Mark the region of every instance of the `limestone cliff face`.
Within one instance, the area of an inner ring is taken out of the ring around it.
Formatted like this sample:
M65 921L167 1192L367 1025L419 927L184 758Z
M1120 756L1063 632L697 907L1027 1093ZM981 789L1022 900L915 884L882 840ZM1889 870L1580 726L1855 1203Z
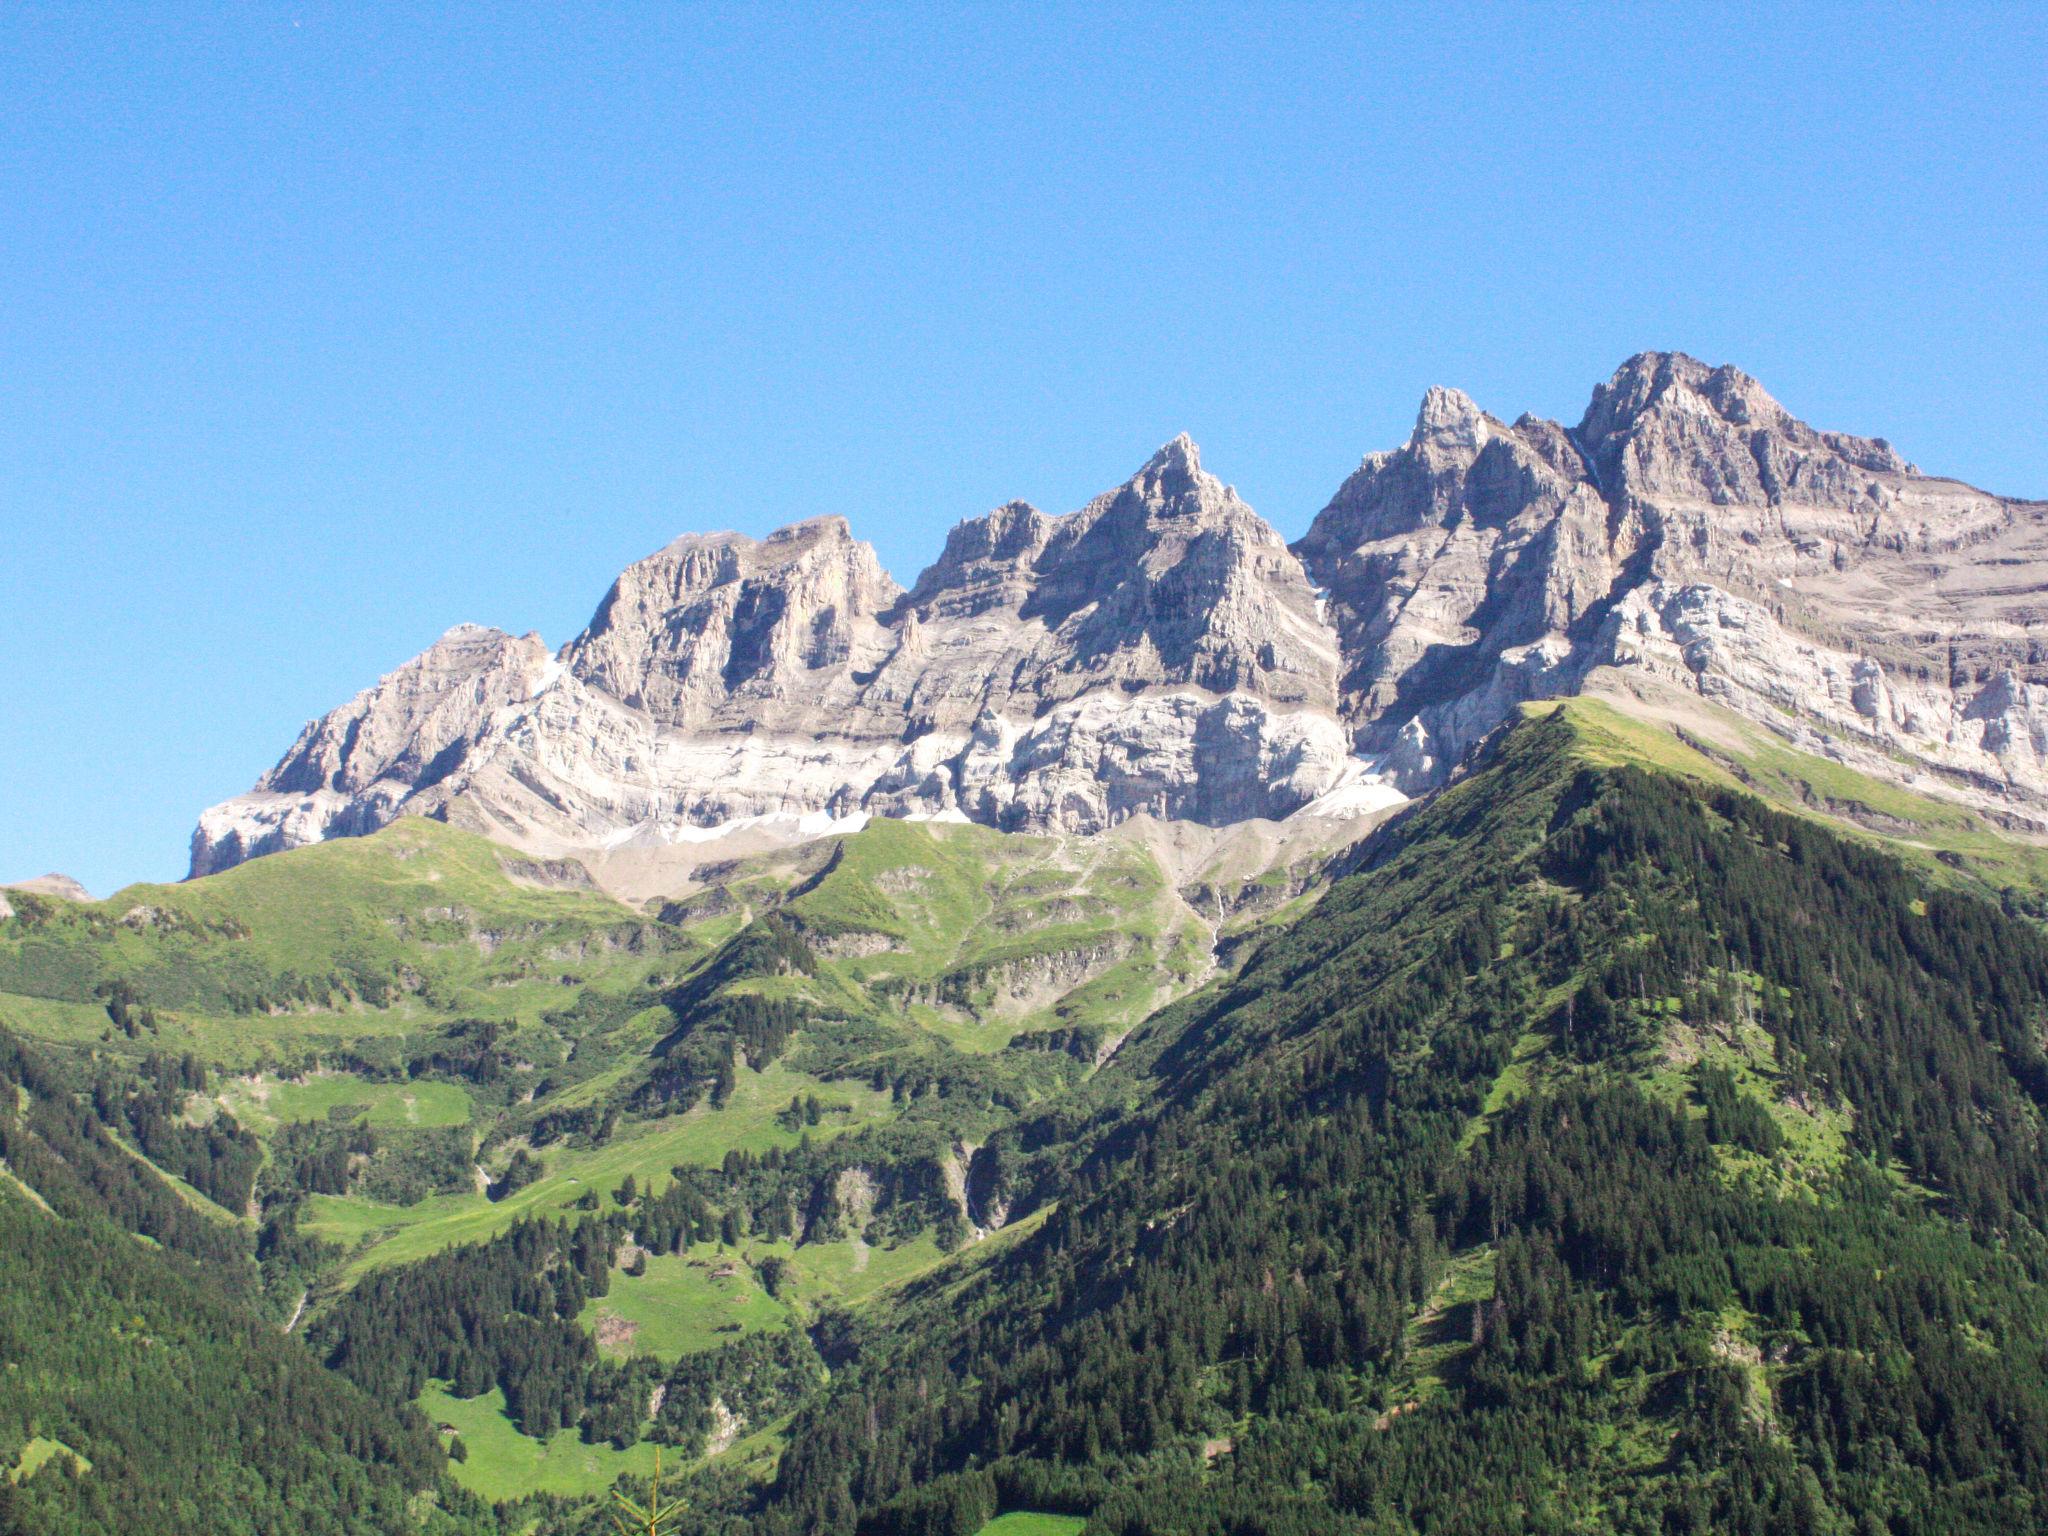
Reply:
M892 812L953 809L994 825L1096 830L1137 812L1216 823L1287 814L1334 783L1348 756L1336 709L1337 647L1299 562L1272 528L1201 466L1195 446L1183 436L1161 450L1129 482L1062 518L1015 503L956 528L942 555L887 618L900 642L869 684L863 702L913 741L901 771L879 786L873 808Z
M1061 518L1016 503L956 528L940 560L905 594L837 516L801 522L758 541L732 534L686 536L623 572L584 631L550 659L535 641L465 627L307 731L254 791L206 812L193 843L195 875L303 841L370 831L402 813L440 816L514 842L557 849L685 840L734 821L821 813L959 816L998 826L1097 831L1139 812L1218 823L1293 812L1353 770L1337 706L1338 649L1298 560L1275 531L1201 466L1193 443L1176 438L1125 484Z
M516 713L546 684L551 658L538 636L513 637L497 630L464 624L452 629L426 651L327 716L308 725L292 747L249 793L204 812L192 839L191 872L196 876L226 868L251 857L337 836L359 835L387 823L408 801L459 774L471 755L509 713Z
M1140 813L1217 825L1387 794L1374 777L1416 794L1437 784L1522 701L1611 684L1702 698L1863 770L2048 821L2048 509L1921 474L1886 443L1807 427L1738 370L1647 352L1597 387L1579 425L1491 416L1457 390L1430 389L1406 445L1366 457L1292 549L1178 437L1123 484L1064 517L1014 502L955 527L937 561L903 592L839 517L816 517L760 539L690 534L623 572L584 631L551 658L537 639L464 626L305 732L253 791L206 812L192 842L195 875L303 842L373 830L401 813L440 816L529 847L573 850L690 841L735 822L874 814L961 817L1001 827L1096 831Z
M748 728L821 719L826 707L852 702L852 675L874 666L890 642L878 617L901 593L868 545L854 540L844 518L830 515L789 526L758 542L735 534L687 535L622 573L585 631L564 650L562 660L571 673L666 727Z
M1674 353L1633 357L1599 388L1576 429L1526 417L1507 427L1452 391L1431 391L1407 446L1367 458L1295 547L1315 580L1328 589L1348 664L1342 708L1360 749L1411 790L1434 783L1518 702L1606 683L1666 685L1720 704L1810 749L1826 751L1882 776L2048 819L2048 691L2048 509L1921 474L1884 441L1815 430L1791 416L1749 376Z
M1545 679L1565 666L1640 542L1631 531L1610 528L1610 512L1578 451L1561 427L1527 418L1507 427L1455 390L1430 390L1407 446L1367 457L1295 547L1316 584L1327 590L1344 657L1343 712L1357 730L1361 747L1412 786L1431 783L1518 701L1546 691Z

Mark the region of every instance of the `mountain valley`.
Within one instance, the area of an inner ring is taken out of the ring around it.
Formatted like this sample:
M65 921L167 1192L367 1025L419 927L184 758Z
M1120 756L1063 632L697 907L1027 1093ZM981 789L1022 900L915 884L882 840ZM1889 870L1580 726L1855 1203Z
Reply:
M1063 518L1016 503L963 523L907 590L832 516L769 535L688 535L627 570L567 646L467 625L307 729L254 790L201 814L188 880L93 897L57 876L5 888L0 942L0 1531L563 1533L609 1530L611 1490L682 1492L681 1530L733 1536L973 1536L997 1518L1046 1535L2012 1531L2048 1521L2048 569L2048 508L1921 474L1885 442L1808 428L1736 370L1643 353L1598 387L1579 426L1490 417L1457 391L1430 390L1407 445L1368 457L1291 546L1176 438L1128 482Z

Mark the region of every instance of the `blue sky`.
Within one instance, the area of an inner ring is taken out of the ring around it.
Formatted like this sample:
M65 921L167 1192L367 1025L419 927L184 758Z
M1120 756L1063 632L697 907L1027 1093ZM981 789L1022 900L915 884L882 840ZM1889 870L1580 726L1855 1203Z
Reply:
M1215 470L1292 537L1364 452L1400 442L1426 385L1459 384L1494 412L1578 418L1591 386L1634 350L1675 347L1744 367L1815 424L1889 437L1921 465L2008 493L2047 496L2048 12L2038 8L1419 7L1408 12L1117 6L823 10L701 7L37 6L0 8L0 612L0 879L61 868L97 889L180 874L195 812L248 786L300 727L464 619L568 639L620 567L680 532L843 512L907 582L957 520L1015 496L1067 511L1187 429Z

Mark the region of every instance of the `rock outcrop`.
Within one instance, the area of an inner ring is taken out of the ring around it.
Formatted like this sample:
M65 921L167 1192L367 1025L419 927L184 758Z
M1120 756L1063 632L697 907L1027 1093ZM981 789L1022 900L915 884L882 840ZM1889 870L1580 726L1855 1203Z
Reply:
M502 726L549 686L557 669L538 636L515 637L466 623L450 630L433 646L334 712L306 727L295 744L249 793L204 812L192 841L192 875L204 875L253 857L332 837L360 835L388 823L404 807L424 810L446 802L434 792L460 773Z
M737 825L819 832L872 813L1090 833L1138 815L1216 825L1387 801L1437 785L1519 702L1613 684L1701 698L1871 772L2048 822L2048 509L1921 474L1887 443L1807 427L1740 371L1653 352L1631 359L1598 388L1577 428L1528 417L1506 424L1454 389L1430 389L1406 445L1367 457L1292 548L1176 438L1126 483L1064 517L1015 502L957 526L937 561L904 592L838 516L812 518L766 537L690 534L623 572L583 633L551 657L538 640L465 625L306 732L253 791L206 812L192 843L195 875L301 842L370 831L403 813L443 817L543 854L694 842Z
M51 897L72 902L89 903L95 899L82 883L70 876L57 872L49 872L40 876L24 880L0 883L0 891L15 891L38 896Z
M9 892L76 902L90 902L94 899L86 888L74 878L54 871L37 877L19 881L0 883L0 921L14 916L15 906L8 898Z

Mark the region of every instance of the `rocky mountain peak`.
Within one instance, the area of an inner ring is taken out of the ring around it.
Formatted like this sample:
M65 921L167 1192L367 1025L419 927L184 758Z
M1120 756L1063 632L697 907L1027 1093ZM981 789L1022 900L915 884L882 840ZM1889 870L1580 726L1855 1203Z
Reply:
M1199 448L1184 431L1157 450L1130 482L1140 493L1164 502L1171 502L1195 493L1203 480L1220 489L1220 484L1204 474L1201 465Z
M545 646L535 633L516 638L499 629L460 623L422 652L325 717L307 724L292 747L248 795L205 812L191 842L193 874L222 869L256 855L333 836L358 834L384 824L409 796L459 777L474 750L508 712L521 710L546 687L553 668Z
M307 731L253 792L207 812L193 841L195 873L312 839L371 830L401 813L438 815L555 851L693 842L715 824L822 814L959 815L994 826L1095 830L1136 814L1214 822L1285 815L1360 775L1382 774L1414 792L1437 784L1522 701L1611 685L1700 700L1885 777L1933 778L1963 797L2048 810L2048 510L1920 476L1883 441L1816 430L1789 413L1750 375L1673 352L1642 352L1598 386L1577 429L1524 414L1509 424L1454 388L1429 389L1402 446L1364 457L1293 549L1177 436L1120 484L1060 517L1015 500L959 524L907 594L838 515L813 516L758 539L734 533L684 536L622 572L583 633L551 660L537 638L463 625Z
M1462 390L1433 385L1424 396L1408 446L1417 453L1439 461L1469 461L1483 447L1500 423L1492 421Z
M1869 475L1907 475L1914 470L1886 441L1816 430L1786 411L1754 378L1731 366L1711 366L1678 352L1645 352L1632 357L1595 391L1575 436L1612 493L1633 495L1637 500L1678 499L1715 505L1768 504L1790 498L1838 504L1861 493Z
M963 520L950 531L939 559L921 573L899 608L926 621L938 613L967 617L997 607L1019 608L1027 599L1034 580L1033 568L1058 522L1025 501L1011 501L980 517Z
M1072 517L1087 525L1105 518L1124 521L1210 521L1248 510L1230 487L1202 468L1199 448L1185 432L1161 447L1124 485L1104 495Z
M950 531L941 557L921 574L901 606L924 620L942 612L965 616L1005 603L1027 617L1045 617L1056 626L1067 615L1102 601L1106 594L1179 563L1189 544L1206 530L1229 530L1242 541L1281 547L1280 537L1225 484L1201 468L1199 448L1183 433L1160 448L1130 478L1074 513L1050 517L1025 501L1012 501L981 517L965 520Z
M1199 448L1189 433L1181 432L1159 448L1140 471L1140 475L1172 469L1189 476L1201 473Z
M1682 352L1645 351L1624 361L1605 383L1596 386L1580 430L1594 440L1607 434L1617 422L1626 423L1653 410L1712 411L1732 424L1775 425L1788 415L1755 379L1732 365L1711 366Z
M1367 455L1313 521L1308 532L1293 546L1319 587L1338 585L1337 569L1360 550L1383 541L1472 524L1498 528L1533 498L1561 501L1589 481L1577 451L1557 424L1525 415L1510 426L1484 411L1462 390L1436 386L1424 394L1410 438L1401 448Z
M395 775L410 784L451 772L485 717L497 709L525 701L537 691L549 660L544 644L534 633L518 638L498 629L464 622L450 629L418 656L400 666L335 714L308 724L292 751L259 783L259 789L287 794L360 793Z
M881 644L877 615L903 595L869 544L853 539L846 518L832 514L788 525L759 540L733 533L681 538L622 572L584 632L563 649L562 659L573 676L671 724L709 720L735 696L765 701L790 696L804 674L840 669Z
M1431 390L1405 447L1367 457L1296 546L1317 584L1328 590L1347 663L1342 702L1360 748L1409 785L1432 783L1517 703L1613 679L1646 680L1710 698L1774 731L1829 729L1861 766L1892 776L1903 758L1946 765L1962 795L1977 772L2048 804L2048 780L2032 764L2048 754L2048 677L2012 672L2009 657L2048 654L2030 635L2048 625L2048 529L2039 515L1951 482L1923 478L1884 440L1816 429L1791 414L1750 374L1672 351L1632 356L1596 389L1575 432L1526 415L1507 428L1452 390ZM1965 676L1961 691L1933 680Z
M871 546L853 538L848 520L841 514L826 514L782 526L760 538L729 531L682 534L661 549L626 568L607 596L607 603L638 588L701 591L742 579L772 579L825 562L844 562L850 570L871 564L880 569ZM603 618L603 604L593 627Z
M30 879L0 883L0 890L20 892L82 903L90 903L96 899L82 883L70 876L54 871Z

